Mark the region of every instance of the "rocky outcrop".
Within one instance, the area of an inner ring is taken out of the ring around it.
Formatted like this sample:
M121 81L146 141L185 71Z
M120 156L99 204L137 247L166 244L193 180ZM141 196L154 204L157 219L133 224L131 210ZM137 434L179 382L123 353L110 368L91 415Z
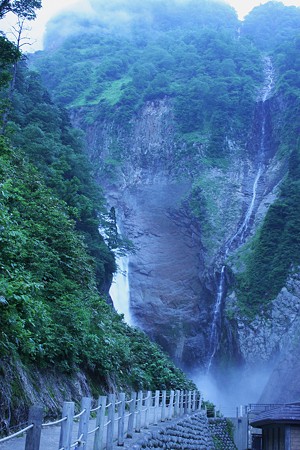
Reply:
M131 445L129 449L137 450L157 448L177 450L189 449L194 450L215 450L215 448L210 430L206 416L202 413L198 413L193 416L183 418L172 424L167 425L163 428L156 431L150 431L148 435L144 435L135 445Z
M227 140L229 156L223 167L207 164L205 157L205 144L195 144L189 149L186 143L177 139L171 99L167 98L146 103L128 124L112 123L104 121L86 125L84 109L73 111L73 123L86 131L87 150L96 170L98 179L104 189L108 205L115 208L117 221L124 235L134 243L135 251L129 258L130 310L134 321L167 351L177 364L189 370L206 366L209 356L211 325L213 318L219 275L224 262L232 268L226 275L228 284L234 279L234 273L243 269L243 262L236 251L259 227L270 205L277 196L278 188L286 171L286 160L277 158L276 124L272 118L272 111L279 106L274 99L258 103L255 118L248 142L232 138ZM236 363L256 364L260 360L269 361L280 348L280 338L287 323L279 318L281 313L280 304L289 309L291 301L284 291L269 315L251 322L242 318L229 320L223 318L220 322L220 344L216 352L216 360L221 360L224 367L230 359ZM196 202L202 202L204 206L199 216L194 210L191 199L195 188L197 192ZM235 311L235 294L231 293L225 304ZM246 230L241 230L251 207Z
M56 417L61 414L61 406L64 401L80 401L83 396L91 396L91 384L84 373L78 371L75 375L63 374L55 370L49 371L38 370L35 368L26 366L19 361L1 360L0 365L0 432L7 432L12 425L23 423L28 414L28 405L37 404L42 404L44 408L45 418Z
M238 337L240 344L240 348L244 359L248 364L259 363L271 360L280 353L284 353L291 350L291 346L296 338L295 330L299 329L300 313L300 278L299 274L296 270L288 279L286 285L268 307L267 310L258 315L252 320L241 317L236 309L236 314L238 326ZM230 308L230 302L229 300L226 307Z

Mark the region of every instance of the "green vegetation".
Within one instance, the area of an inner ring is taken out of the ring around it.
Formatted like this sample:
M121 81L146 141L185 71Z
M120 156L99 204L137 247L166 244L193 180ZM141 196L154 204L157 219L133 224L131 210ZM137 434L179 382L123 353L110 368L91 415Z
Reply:
M44 82L60 105L69 108L85 107L89 115L89 122L108 120L127 125L140 107L147 101L153 101L167 97L172 99L179 138L187 139L190 145L198 141L198 136L206 136L205 143L208 156L217 160L228 156L226 139L234 129L235 135L245 136L250 125L254 106L253 98L262 76L260 55L246 38L237 39L238 20L232 8L225 4L200 1L178 6L171 9L163 2L152 10L151 2L147 5L154 17L150 25L145 17L131 24L132 33L113 30L109 33L99 25L97 31L84 32L65 38L58 48L50 52L40 52L33 57L31 63L40 73ZM59 28L54 28L54 34Z
M246 271L237 276L237 283L240 305L244 312L250 316L254 315L264 308L279 292L284 285L288 275L292 268L300 265L300 181L300 148L292 153L290 160L290 167L288 176L281 189L281 193L278 199L270 207L263 224L252 244L252 251L248 256L246 263Z
M237 276L237 287L240 306L243 312L252 317L267 306L277 295L285 284L288 274L300 264L300 207L300 169L299 142L300 126L298 118L300 113L300 37L299 33L300 15L300 10L295 8L286 8L282 5L273 2L254 10L249 20L254 29L249 29L254 35L254 39L263 49L268 48L274 61L277 73L277 81L276 86L277 94L284 107L275 109L273 113L273 123L276 124L278 136L280 136L280 147L281 155L289 159L289 169L287 177L281 188L279 198L270 207L261 228L253 239L251 250L245 259L245 270ZM259 27L263 24L268 28L272 22L266 21L265 11L271 16L275 14L280 23L273 33L269 30L268 40L263 38L267 37Z
M37 367L41 370L51 370L71 374L82 369L98 386L107 387L109 377L113 376L117 385L126 388L184 388L191 385L180 370L176 368L157 346L149 341L143 333L128 327L103 298L115 269L115 261L112 251L119 243L115 228L114 211L106 222L107 245L99 233L98 228L102 216L107 217L101 192L92 180L91 169L81 145L80 134L71 127L66 112L52 103L48 94L41 85L38 76L28 71L24 63L19 63L10 109L6 111L5 133L0 140L0 360L13 362L20 360L28 367ZM15 59L15 48L4 38L0 43L9 51L1 53L1 64L10 74L9 66ZM7 96L7 88L3 79L1 92L3 99ZM6 54L13 55L13 59L6 59Z
M270 1L265 4L255 8L248 14L243 23L242 33L250 38L260 50L269 52L269 51L273 52L275 47L283 43L287 44L299 32L300 26L300 9L294 6L286 7L280 2L274 1Z
M276 69L277 80L276 91L286 107L272 110L273 125L280 140L278 153L287 157L295 152L300 131L298 118L300 111L300 64L299 9L272 2L254 9L242 24L240 36L236 35L239 23L233 10L227 5L202 0L171 8L172 1L159 4L146 3L145 10L133 2L125 8L131 20L117 29L117 23L108 30L104 23L93 22L89 33L83 32L83 24L77 19L73 19L81 32L62 39L61 45L50 52L40 52L32 58L32 65L39 70L44 81L60 104L68 108L84 108L88 124L106 120L127 126L143 104L167 97L173 105L177 128L178 150L174 157L174 165L184 166L193 177L193 187L186 200L191 211L201 221L202 239L208 256L214 253L231 223L233 214L239 214L235 197L224 191L223 178L230 163L229 139L246 141L253 115L257 88L262 80L261 52L269 52ZM298 261L294 250L297 246L297 231L294 216L297 210L298 184L290 176L283 187L281 197L269 210L265 222L253 242L252 250L246 258L244 272L238 276L237 285L241 306L252 315L271 300L280 290L292 265ZM105 173L112 178L124 156L119 148L116 154L112 152L105 162ZM220 177L216 180L208 179L202 169L213 165L220 169ZM226 199L226 208L218 205L219 192ZM59 19L52 31L52 36L59 31ZM287 252L288 258L280 257ZM202 170L199 176L200 159ZM261 273L265 274L262 282Z

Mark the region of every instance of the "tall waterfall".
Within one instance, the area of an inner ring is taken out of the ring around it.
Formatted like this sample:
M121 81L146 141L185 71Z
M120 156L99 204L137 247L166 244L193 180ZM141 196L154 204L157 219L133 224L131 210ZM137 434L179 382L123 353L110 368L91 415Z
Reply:
M129 325L134 325L132 317L130 310L130 297L129 276L128 278L129 270L129 256L125 255L120 256L116 256L117 271L114 276L112 284L110 288L109 293L113 303L115 309L119 314L123 314L125 322ZM120 230L117 224L117 230L120 235Z
M222 305L226 292L226 268L224 263L230 251L235 248L243 244L251 227L254 210L256 205L257 193L259 182L264 172L266 155L265 156L266 144L266 116L265 101L269 98L274 86L274 71L270 57L265 57L264 62L265 66L264 70L265 76L265 82L257 101L258 103L261 115L260 136L258 149L256 157L257 167L257 172L253 182L251 200L240 225L234 235L229 239L225 245L223 260L224 261L221 267L221 272L217 292L210 334L209 353L207 368L207 372L209 372L218 347L219 337L219 333L221 326Z
M118 313L123 314L125 322L129 325L133 325L133 322L130 311L130 292L128 274L129 260L129 256L123 256L116 259L118 270L114 276L112 284L109 293L112 299L114 307Z
M221 313L222 301L224 297L226 285L225 280L225 265L223 265L221 269L220 279L219 282L218 289L214 311L213 318L210 335L210 355L207 368L207 372L209 372L212 364L213 359L216 353L218 346L219 338L219 334L221 323Z

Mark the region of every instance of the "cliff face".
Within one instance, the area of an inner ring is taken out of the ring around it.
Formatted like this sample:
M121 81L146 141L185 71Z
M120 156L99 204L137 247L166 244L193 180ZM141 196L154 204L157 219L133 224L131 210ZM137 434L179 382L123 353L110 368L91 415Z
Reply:
M205 145L194 145L192 153L186 149L186 145L176 139L176 131L171 100L167 99L146 103L130 124L123 125L103 122L88 126L83 126L84 109L73 113L73 122L86 130L88 154L97 170L98 181L103 185L108 204L116 209L117 221L125 236L132 240L136 252L129 257L130 308L134 321L165 349L179 365L189 369L207 366L210 355L211 326L214 316L221 266L230 253L231 274L226 272L226 286L232 283L234 276L242 267L240 252L236 253L260 225L270 204L274 201L280 183L286 172L286 161L277 157L276 124L272 122L272 109L280 108L276 100L266 100L263 111L258 101L252 129L247 142L228 140L230 155L224 167L216 167L205 163ZM223 312L230 310L231 314L236 310L235 294L229 290L228 300L222 299L215 361L227 359L227 364L243 362L250 366L262 360L267 361L278 351L280 340L278 330L289 328L292 324L287 317L290 305L284 289L276 305L282 305L282 297L286 303L286 315L284 320L279 312L252 320L244 319L239 311L230 321ZM196 187L202 193L197 199L205 204L205 213L196 215L192 207L192 194ZM249 211L252 207L246 229L240 232ZM258 155L264 138L263 161Z

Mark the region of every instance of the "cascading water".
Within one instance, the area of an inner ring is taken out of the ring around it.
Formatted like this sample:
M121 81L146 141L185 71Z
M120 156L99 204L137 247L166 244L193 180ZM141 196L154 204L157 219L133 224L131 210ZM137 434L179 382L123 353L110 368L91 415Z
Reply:
M225 281L225 265L223 265L221 269L220 280L219 282L217 296L214 311L213 320L211 328L210 337L210 355L207 368L207 372L209 372L212 364L213 359L217 350L219 338L219 331L221 319L221 312L222 300L224 297L226 284Z
M134 326L134 322L130 310L130 291L128 274L129 272L129 257L126 255L120 256L116 256L117 271L114 276L112 284L110 288L109 293L113 303L114 308L119 314L123 314L125 322L129 325ZM118 233L120 233L119 227L117 226Z
M114 277L109 293L112 299L114 308L119 314L123 314L125 322L129 325L133 325L133 322L130 311L130 294L128 274L129 259L128 256L123 256L121 257L117 257L116 261L118 269Z
M268 56L264 58L265 70L265 82L258 100L261 115L260 137L257 155L257 172L253 183L251 200L241 224L234 235L225 244L223 260L225 261L230 251L235 248L243 244L251 227L251 222L256 202L258 187L260 179L264 172L266 155L265 156L266 142L266 117L265 102L269 97L274 86L274 72L271 60ZM221 318L222 306L226 291L226 267L224 262L221 267L220 279L218 285L216 300L213 314L213 318L210 332L209 353L207 368L207 373L210 371L214 357L217 351L219 339L219 333L221 326Z

